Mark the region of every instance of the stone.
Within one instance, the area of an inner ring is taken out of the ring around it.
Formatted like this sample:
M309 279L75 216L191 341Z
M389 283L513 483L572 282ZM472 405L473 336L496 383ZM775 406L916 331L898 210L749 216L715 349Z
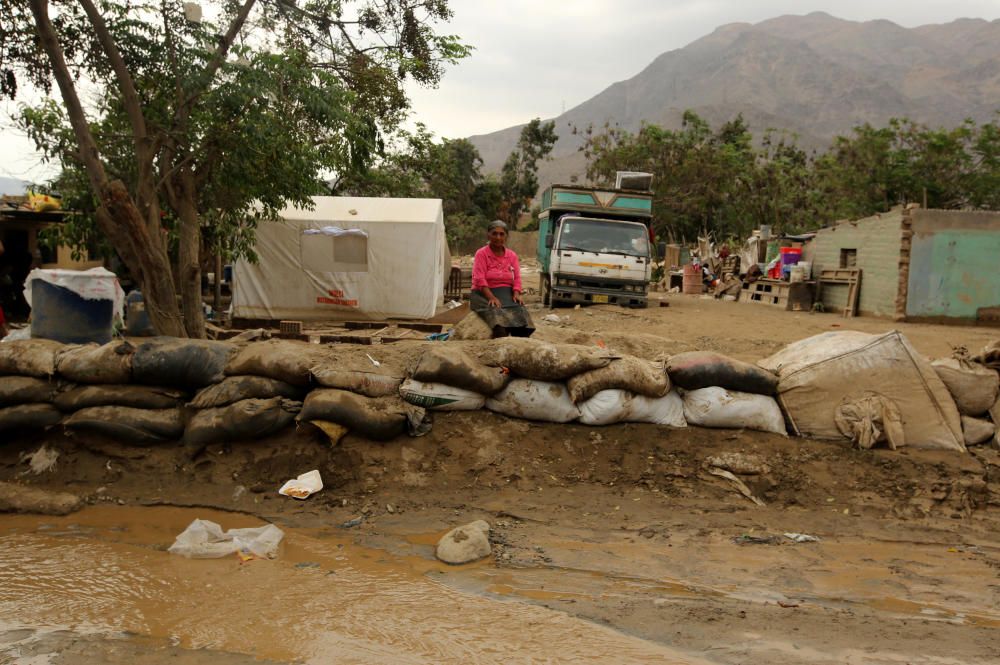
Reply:
M491 554L491 548L488 538L490 527L488 523L482 520L476 521L453 529L443 536L438 543L436 550L437 559L449 564L456 565L467 563L481 559Z
M62 492L52 492L33 487L3 482L0 482L0 512L31 513L50 515L65 515L79 510L83 506L83 501L79 496Z

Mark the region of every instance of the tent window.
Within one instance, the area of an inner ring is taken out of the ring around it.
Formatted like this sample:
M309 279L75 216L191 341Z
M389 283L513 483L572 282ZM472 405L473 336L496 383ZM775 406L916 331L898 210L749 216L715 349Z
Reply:
M322 234L300 235L300 259L303 270L310 272L367 272L367 237L355 235L347 235L336 237Z

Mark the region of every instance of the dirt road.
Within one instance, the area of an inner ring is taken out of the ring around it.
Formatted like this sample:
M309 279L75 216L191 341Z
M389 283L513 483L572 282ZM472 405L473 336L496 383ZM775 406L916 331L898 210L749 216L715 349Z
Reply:
M1000 655L1000 453L980 446L966 455L928 451L854 450L844 445L741 431L625 425L598 428L531 423L479 412L437 415L430 435L377 445L348 435L335 449L302 431L251 443L213 446L192 460L179 448L133 448L86 437L7 442L0 450L0 479L72 491L99 505L211 507L258 516L300 536L324 532L349 551L373 553L393 576L405 569L403 584L425 579L465 596L550 610L595 632L589 638L622 639L633 661L664 662L667 653L694 663L995 663ZM669 308L556 310L558 324L540 321L548 310L534 312L542 339L602 342L645 355L709 348L753 361L791 341L820 332L848 328L872 332L901 329L920 352L939 357L959 343L975 350L998 335L996 330L904 324L864 318L848 321L832 314L783 313L761 306L722 302L668 295ZM480 517L493 524L494 557L485 563L455 568L433 563L433 543L444 530ZM580 650L563 645L575 638L557 626L525 636L537 650L514 660L580 660ZM765 506L751 503L728 482L706 472L706 459L732 452L762 468L739 476ZM320 468L327 489L303 503L276 495L280 483L311 468ZM517 641L519 632L483 624L490 607L468 605L466 622L432 625L431 632L461 625L469 641L500 634ZM357 662L388 662L381 632L363 632L337 644ZM467 651L419 651L413 662L509 662L502 653L471 649ZM21 454L36 449L45 442L61 452L55 471L27 476ZM253 621L254 613L215 611L218 630ZM252 652L220 639L222 661ZM503 611L495 621L548 621L545 616L517 617ZM269 653L277 661L303 659L294 649ZM191 642L179 641L176 657L192 658ZM819 542L796 542L785 533L816 536ZM16 518L0 516L0 531L9 532ZM284 567L279 576L304 576L309 571Z

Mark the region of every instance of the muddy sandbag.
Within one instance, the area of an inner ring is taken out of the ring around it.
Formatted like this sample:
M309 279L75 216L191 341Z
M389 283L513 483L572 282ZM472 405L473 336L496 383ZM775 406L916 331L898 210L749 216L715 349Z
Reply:
M103 345L92 344L67 346L57 354L55 363L56 371L60 376L75 382L85 384L130 384L132 377L132 356L136 349L132 344L126 341L114 341Z
M134 382L149 385L168 386L191 390L219 382L224 378L224 370L229 359L238 347L227 342L159 337L141 343L136 349L131 363Z
M52 376L55 372L55 356L65 346L59 342L45 339L26 339L0 343L0 376L13 375L30 376L40 378L46 378Z
M406 379L399 388L399 395L408 403L434 410L448 411L467 410L477 410L484 407L486 396L474 392L438 383L420 381L413 379Z
M308 394L297 420L309 422L316 420L333 422L345 427L351 432L372 440L387 441L406 432L408 424L406 403L399 396L393 397L369 398L352 392L336 389L315 389Z
M576 420L580 415L579 409L571 399L565 384L527 379L514 379L499 393L486 400L486 407L491 411L518 418L548 422L564 423Z
M181 408L163 409L142 409L118 406L96 406L82 409L67 417L63 423L67 430L91 432L109 437L126 444L140 445L180 439L184 431L184 424Z
M247 376L229 376L218 383L207 387L199 391L188 405L197 409L206 409L223 407L246 399L268 399L274 397L282 397L293 400L301 400L304 394L304 389L266 376Z
M683 411L683 403L676 391L670 391L661 397L649 397L618 389L601 390L578 406L581 412L580 423L588 425L606 425L621 422L651 423L676 427L686 427Z
M504 367L509 369L511 373L519 377L539 381L563 381L581 373L607 366L613 357L601 348L564 344L553 344L525 338L508 337L491 341L480 346L479 358L482 363L494 367Z
M687 424L711 428L748 429L787 435L781 410L774 398L764 395L729 390L719 387L708 387L692 391L687 391L683 393L684 415Z
M667 372L672 383L686 390L696 390L713 386L741 392L768 395L775 394L779 378L772 372L742 361L736 360L717 353L706 351L692 351L671 356L667 362Z
M237 352L230 360L225 369L225 374L229 376L242 375L252 375L268 377L296 386L309 386L311 378L311 369L330 356L328 349L306 342L290 340L273 339L265 341L248 344Z
M490 326L475 312L469 312L451 328L450 340L490 340L493 336L493 332Z
M623 390L635 394L651 397L661 397L669 391L671 384L663 363L650 361L631 356L611 360L607 366L575 375L567 381L569 393L574 402L578 404L591 398L601 391L615 389Z
M264 437L279 431L292 423L302 406L301 402L279 397L274 397L267 399L245 399L223 407L203 409L197 412L188 422L184 432L184 444L203 445L226 441L250 440Z
M72 412L86 408L100 406L121 406L142 409L167 409L181 406L187 394L176 389L135 385L95 385L93 386L76 386L57 395L53 401L56 407L65 412Z
M984 443L993 438L996 432L996 426L991 421L983 419L962 415L961 419L964 437L966 445L976 445Z
M60 411L50 404L42 404L24 404L0 408L0 431L20 429L41 429L58 424L63 419Z
M1000 371L1000 340L996 340L985 345L972 359L972 360L989 368Z
M866 335L854 332L844 335L827 333L793 344L769 359L782 358L779 374L778 399L794 432L799 435L822 439L847 439L836 423L836 410L845 399L855 399L868 392L880 395L895 404L903 424L905 445L918 448L965 450L959 414L950 393L929 362L916 352L901 333L895 331L881 335ZM804 350L802 356L797 355L795 349Z
M886 443L889 448L894 450L905 445L905 434L899 409L893 401L872 392L865 392L859 395L851 395L844 398L835 411L835 422L841 433L848 438L860 449L869 449L882 442Z
M444 384L487 396L496 394L509 382L510 374L499 367L484 365L458 346L449 344L443 344L425 349L418 359L410 374L412 378L423 382Z
M953 398L960 413L969 416L979 416L988 412L997 399L1000 388L1000 375L997 371L970 360L962 353L950 358L934 360L931 364L938 376L944 383Z
M7 376L0 379L0 407L32 403L50 403L58 392L60 387L58 383L45 379L23 376Z
M326 387L346 390L370 397L382 397L396 394L403 379L402 374L397 375L376 371L369 371L346 369L324 365L313 367L310 371L316 384Z

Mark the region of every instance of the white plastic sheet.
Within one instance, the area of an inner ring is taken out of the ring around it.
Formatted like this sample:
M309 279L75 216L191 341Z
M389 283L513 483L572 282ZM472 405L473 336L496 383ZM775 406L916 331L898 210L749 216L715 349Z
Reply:
M209 520L195 519L175 540L167 552L191 558L220 558L238 552L248 552L262 558L274 558L277 554L278 546L284 535L280 529L270 524L263 527L237 528L223 532L220 525Z
M286 481L278 491L279 494L302 500L306 499L313 494L322 490L323 484L320 472L314 469L298 476L297 478Z
M24 290L24 297L30 307L32 303L32 282L37 279L68 289L87 300L112 300L113 310L117 320L123 320L124 314L125 294L121 287L116 274L101 267L96 267L88 270L46 269L36 268L29 273L25 281Z

